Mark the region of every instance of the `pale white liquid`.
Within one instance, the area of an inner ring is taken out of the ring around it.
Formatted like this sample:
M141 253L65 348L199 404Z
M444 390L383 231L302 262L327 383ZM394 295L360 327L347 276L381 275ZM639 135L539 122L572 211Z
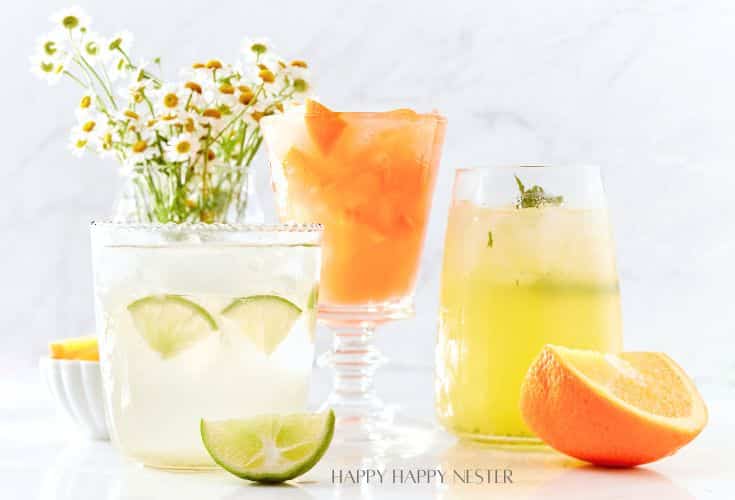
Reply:
M199 426L201 418L239 418L265 413L285 413L305 411L314 351L313 338L315 310L307 308L308 299L316 283L320 261L318 247L193 244L155 247L105 246L95 248L95 283L96 309L101 360L106 396L107 417L113 441L123 453L146 464L164 467L205 467L213 464L200 439ZM167 359L152 349L137 329L127 306L138 298L162 294L180 294L207 310L219 327L185 350ZM271 355L266 355L257 348L233 321L223 316L220 312L235 299L258 294L274 294L287 298L304 310L287 336Z

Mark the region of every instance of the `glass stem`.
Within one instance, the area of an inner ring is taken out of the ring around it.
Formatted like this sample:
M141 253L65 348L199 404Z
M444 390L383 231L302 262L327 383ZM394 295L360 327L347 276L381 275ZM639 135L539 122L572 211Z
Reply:
M319 363L332 367L335 375L333 389L325 404L333 409L338 419L350 419L369 420L380 416L384 411L385 407L383 402L376 394L374 386L374 375L378 367L388 361L374 344L375 323L362 322L356 325L342 326L329 325L334 332L333 349L322 356Z

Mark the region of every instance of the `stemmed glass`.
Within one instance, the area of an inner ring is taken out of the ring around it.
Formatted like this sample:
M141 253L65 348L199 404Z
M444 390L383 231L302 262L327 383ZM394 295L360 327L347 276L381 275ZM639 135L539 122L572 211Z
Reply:
M305 109L264 118L261 123L269 155L278 212L282 221L318 221L324 225L323 258L319 300L319 319L334 331L333 349L322 359L334 369L333 389L325 404L334 408L337 416L338 438L345 441L379 441L389 439L391 416L374 390L374 372L386 360L374 343L375 328L388 321L411 317L413 313L413 295L447 120L436 113L419 114L409 110L385 112L333 112L311 101Z

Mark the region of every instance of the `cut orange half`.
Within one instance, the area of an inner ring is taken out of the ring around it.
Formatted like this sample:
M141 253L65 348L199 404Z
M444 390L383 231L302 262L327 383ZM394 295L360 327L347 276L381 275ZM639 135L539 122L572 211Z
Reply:
M346 125L340 114L331 110L319 103L310 99L306 100L305 120L306 128L311 139L323 154L328 153L341 134Z
M699 434L707 422L707 409L693 382L675 362L663 353L631 352L614 355L547 345L529 368L521 389L521 410L525 422L535 434L555 449L582 460L605 466L628 467L651 462L672 454Z

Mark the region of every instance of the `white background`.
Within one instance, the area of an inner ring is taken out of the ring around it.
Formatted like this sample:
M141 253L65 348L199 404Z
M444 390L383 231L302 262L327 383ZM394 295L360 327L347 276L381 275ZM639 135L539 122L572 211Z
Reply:
M729 0L695 0L426 1L179 1L128 0L80 2L93 17L93 29L106 34L124 27L136 33L135 58L162 56L167 76L176 77L178 67L206 57L236 58L244 35L267 35L285 55L310 61L321 99L338 110L394 107L439 108L450 120L420 279L416 319L383 328L380 343L395 361L431 366L444 230L454 168L510 162L595 163L603 167L619 258L627 349L664 350L680 361L702 383L735 384L733 359L735 255L735 96L735 3ZM49 0L5 1L0 18L0 61L4 64L0 84L0 235L0 305L0 378L33 377L31 370L50 339L92 332L93 320L88 220L108 213L119 182L115 163L74 159L65 148L79 91L70 83L51 88L30 76L28 59L36 37L49 28L47 16L66 3ZM265 185L263 154L257 162Z

